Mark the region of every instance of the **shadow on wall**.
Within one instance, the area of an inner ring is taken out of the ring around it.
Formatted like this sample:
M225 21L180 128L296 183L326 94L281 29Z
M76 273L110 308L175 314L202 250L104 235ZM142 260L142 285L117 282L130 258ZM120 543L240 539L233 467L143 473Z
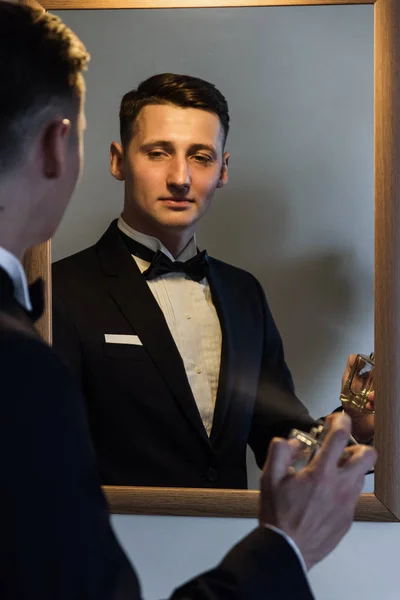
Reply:
M312 214L305 228L303 221L300 234L290 213L290 208L280 192L236 191L219 203L216 199L210 214L202 224L199 233L199 245L208 248L210 254L250 271L259 279L265 291L275 319L284 341L286 358L294 377L297 393L316 417L334 409L338 404L338 397L321 399L321 391L325 386L323 381L330 378L332 365L340 363L339 372L342 376L348 353L361 350L345 346L351 343L351 331L363 329L373 323L373 272L359 262L352 245L352 240L348 231L332 232L326 238L321 230L326 224L313 223ZM340 376L336 387L339 394Z
M314 406L319 407L319 396L324 388L324 376L328 377L338 353L345 369L347 354L358 349L352 348L342 349L351 329L363 327L373 293L373 275L362 269L357 263L349 250L336 251L322 252L317 256L310 254L275 266L268 265L260 276L268 285L271 281L276 289L271 300L284 340L289 342L288 361L293 372L299 396L304 399L311 411L315 414ZM368 322L373 320L373 313L368 318ZM338 381L338 395L340 382Z

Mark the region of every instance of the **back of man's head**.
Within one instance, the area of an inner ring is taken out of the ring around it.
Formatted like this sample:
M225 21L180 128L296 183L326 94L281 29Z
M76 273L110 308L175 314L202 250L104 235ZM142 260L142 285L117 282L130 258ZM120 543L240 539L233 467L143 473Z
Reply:
M61 110L66 118L73 119L79 114L80 97L83 91L84 82L81 73L85 69L89 56L84 46L71 30L64 25L59 18L46 12L7 2L0 0L0 79L1 83L0 102L0 179L9 171L17 168L36 133L53 112Z

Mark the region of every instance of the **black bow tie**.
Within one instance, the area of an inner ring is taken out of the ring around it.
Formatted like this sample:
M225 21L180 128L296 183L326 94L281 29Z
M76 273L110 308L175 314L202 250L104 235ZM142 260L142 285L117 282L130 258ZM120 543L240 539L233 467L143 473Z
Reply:
M143 274L146 280L151 280L169 273L183 273L191 279L198 282L207 276L208 268L208 256L205 250L185 262L177 261L172 261L162 251L157 251L154 256L149 267Z
M44 309L44 283L42 278L37 278L29 287L29 294L32 306L32 310L28 314L33 322L35 322L42 316Z
M181 273L193 280L198 282L207 276L209 267L209 259L206 250L204 250L185 262L177 261L173 261L159 250L154 252L145 246L121 232L123 240L132 254L152 264L143 273L144 278L149 281L169 273Z
M29 286L29 295L31 302L32 310L28 311L16 301L14 294L14 284L11 278L5 270L0 267L0 308L3 308L6 312L9 311L13 314L27 315L31 321L36 322L42 315L44 308L44 288L43 281L40 277Z

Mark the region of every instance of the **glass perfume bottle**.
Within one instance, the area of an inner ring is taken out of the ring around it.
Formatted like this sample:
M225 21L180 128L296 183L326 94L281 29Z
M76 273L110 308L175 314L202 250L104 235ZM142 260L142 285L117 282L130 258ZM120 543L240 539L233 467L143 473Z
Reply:
M374 353L371 353L369 357L365 355L358 354L343 388L341 394L340 398L343 406L358 412L369 414L373 414L374 411L369 404L368 404L374 391Z
M300 448L296 457L292 463L291 467L294 471L298 471L307 465L318 452L330 428L329 424L320 419L321 420L316 421L310 432L306 432L296 429L292 429L289 435L289 439L295 439L299 442ZM349 454L346 448L343 452L339 461L339 464L343 465L348 458ZM355 443L350 437L348 445L353 445Z
M305 432L297 429L292 429L289 435L289 439L296 439L300 444L300 449L291 466L297 472L308 464L319 449L326 434L330 427L321 420L318 420L309 432Z

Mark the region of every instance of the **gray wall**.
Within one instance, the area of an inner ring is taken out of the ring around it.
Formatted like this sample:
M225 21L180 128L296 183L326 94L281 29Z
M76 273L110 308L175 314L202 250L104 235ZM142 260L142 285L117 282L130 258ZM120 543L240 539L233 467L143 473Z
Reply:
M177 587L190 578L216 565L227 551L242 537L257 525L255 521L243 519L227 519L127 516L114 516L113 521L118 535L141 578L144 598L150 600L165 598ZM398 573L400 529L399 524L375 523L355 523L351 531L332 554L312 570L309 579L317 600L398 600L400 579ZM282 600L296 600L296 598L282 598Z
M348 352L373 350L373 6L367 6L297 8L112 11L70 11L61 15L84 40L93 56L88 74L86 160L84 177L52 246L54 260L93 244L122 208L123 187L108 175L108 149L111 140L118 139L118 106L122 94L150 75L162 71L189 73L213 81L228 97L233 122L227 148L232 154L229 185L216 194L214 206L201 226L198 240L210 253L253 272L262 282L284 340L288 362L295 378L298 394L317 417L336 407L341 377ZM253 525L247 520L115 517L116 529L141 572L147 599L165 596L175 585L201 568L212 565L234 540ZM358 524L336 553L313 572L312 581L319 598L326 600L353 598L395 600L389 553L394 548L395 526ZM370 560L375 564L376 590L368 578ZM250 483L256 488L258 473L251 462Z

